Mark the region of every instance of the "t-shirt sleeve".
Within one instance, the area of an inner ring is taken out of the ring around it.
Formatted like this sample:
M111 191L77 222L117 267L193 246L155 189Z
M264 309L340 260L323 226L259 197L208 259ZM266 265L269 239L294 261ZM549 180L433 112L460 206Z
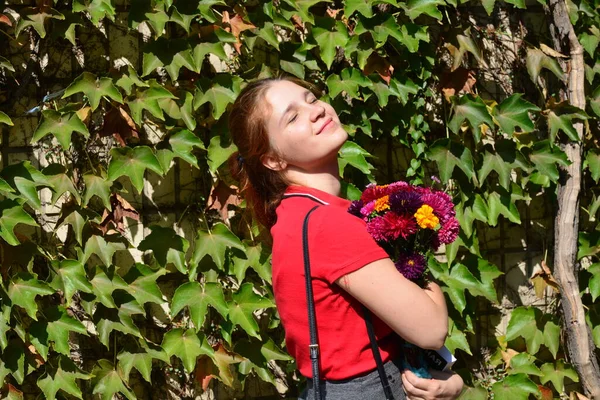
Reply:
M309 249L311 264L311 273L314 277L323 279L329 283L333 283L342 276L357 270L370 263L388 257L387 253L377 244L367 231L365 221L337 207L326 207L321 207L313 215L314 221L310 220L310 228L315 233L309 232Z

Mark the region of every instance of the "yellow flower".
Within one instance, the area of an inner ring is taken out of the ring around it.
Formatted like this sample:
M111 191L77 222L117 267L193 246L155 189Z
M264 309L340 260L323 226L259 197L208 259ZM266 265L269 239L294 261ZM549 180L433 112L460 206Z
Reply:
M390 208L389 201L389 196L385 196L380 198L376 200L375 204L374 209L378 212L386 210Z
M414 215L416 219L419 226L424 229L426 228L433 229L440 223L438 217L433 214L433 209L431 206L424 204L417 211Z

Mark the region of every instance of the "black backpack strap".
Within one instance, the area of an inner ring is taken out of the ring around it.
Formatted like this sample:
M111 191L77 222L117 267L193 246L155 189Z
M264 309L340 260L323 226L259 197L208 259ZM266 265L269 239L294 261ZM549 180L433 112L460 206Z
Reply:
M363 305L363 312L366 326L370 341L372 351L374 358L376 362L378 372L383 388L386 400L392 400L394 399L389 382L386 376L378 345L375 336L373 324L371 316L371 312Z
M321 392L321 384L319 364L319 348L317 332L316 318L310 266L310 261L308 239L308 225L310 216L319 206L317 205L308 212L304 220L302 234L304 263L308 316L310 339L309 352L312 368L314 395L315 400L321 400L325 398ZM393 400L394 398L383 365L375 335L370 311L363 305L365 321L373 355L376 362L378 372L383 388L386 400Z
M309 352L312 368L314 395L315 400L320 400L324 397L322 397L320 381L319 358L319 349L314 301L311 276L309 251L308 240L308 224L310 215L320 206L317 205L308 212L304 220L302 236L303 244L304 265L308 314L309 330L310 336Z

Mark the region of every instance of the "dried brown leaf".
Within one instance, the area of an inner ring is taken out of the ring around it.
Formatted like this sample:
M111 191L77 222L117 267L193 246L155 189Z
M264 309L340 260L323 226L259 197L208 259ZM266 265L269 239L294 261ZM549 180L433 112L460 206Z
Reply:
M463 67L460 67L451 72L449 71L445 71L440 78L440 89L448 102L452 96L466 93L473 94L473 87L477 81L475 77L474 72Z
M550 286L555 290L553 291L559 292L559 284L554 278L548 266L544 259L540 264L540 268L536 269L530 279L534 287L537 298L543 298L546 287Z
M212 378L216 376L214 373L216 369L212 360L207 356L202 356L197 362L195 372L195 377L196 381L200 382L203 390L206 391Z
M387 60L376 53L372 53L368 58L365 66L363 72L366 76L376 71L384 81L389 85L394 68Z
M561 53L546 45L542 43L540 46L540 50L550 57L561 58L568 58L568 56L564 55Z
M238 53L241 53L241 44L240 35L243 31L256 28L256 26L250 23L245 22L241 15L235 15L234 17L230 18L228 11L224 11L222 21L224 24L228 24L230 28L230 32L236 37L237 41L234 45L234 47Z
M4 14L0 14L0 23L8 25L10 27L14 26L11 20L8 16Z
M505 363L506 368L508 368L510 364L511 359L515 356L519 354L520 353L512 349L507 349L505 350L501 350L501 354L502 358Z
M239 195L239 189L235 186L230 186L220 180L213 186L210 193L207 208L207 210L214 210L218 211L223 221L229 225L228 208L229 205L237 206L241 203L241 199Z
M103 125L98 134L102 137L113 135L121 146L127 146L128 141L139 141L139 136L137 128L134 122L127 112L121 107L120 107L110 109L105 115Z
M552 390L542 385L538 385L538 388L540 392L540 399L543 400L553 400L553 395Z
M115 227L117 231L124 235L125 229L124 221L125 217L130 218L139 222L139 214L131 204L117 193L113 193L111 196L111 211L105 210L103 214L102 219L98 227L105 236L111 232L110 225Z

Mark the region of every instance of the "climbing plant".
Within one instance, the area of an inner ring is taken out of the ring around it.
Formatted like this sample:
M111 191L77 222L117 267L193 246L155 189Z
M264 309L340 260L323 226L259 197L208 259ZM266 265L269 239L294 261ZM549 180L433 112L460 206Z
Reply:
M286 349L272 294L268 233L253 221L228 172L226 160L234 150L227 131L228 109L247 80L287 74L312 82L323 91L323 99L334 106L351 137L338 154L344 196L354 200L367 183L408 180L414 184L443 186L453 197L461 227L460 238L429 264L444 289L450 310L450 329L446 344L459 358L455 368L467 382L463 399L546 399L596 393L600 376L595 351L600 344L600 235L598 231L600 152L598 147L600 18L597 0L538 1L386 0L282 0L260 1L188 0L0 0L0 120L3 168L0 172L0 393L5 397L187 398L212 389L223 397L252 397L255 382L262 396L296 396L304 383ZM514 236L517 242L542 246L539 268L527 270L521 286L548 302L541 308L511 296L503 283L507 272L486 238ZM563 233L562 214L571 207L574 236ZM486 327L480 323L493 308L506 318ZM167 182L174 183L173 202L162 201ZM535 221L532 215L541 205L549 211ZM570 256L562 250L572 245L578 252ZM13 158L15 147L27 157ZM572 324L586 335L573 335Z

